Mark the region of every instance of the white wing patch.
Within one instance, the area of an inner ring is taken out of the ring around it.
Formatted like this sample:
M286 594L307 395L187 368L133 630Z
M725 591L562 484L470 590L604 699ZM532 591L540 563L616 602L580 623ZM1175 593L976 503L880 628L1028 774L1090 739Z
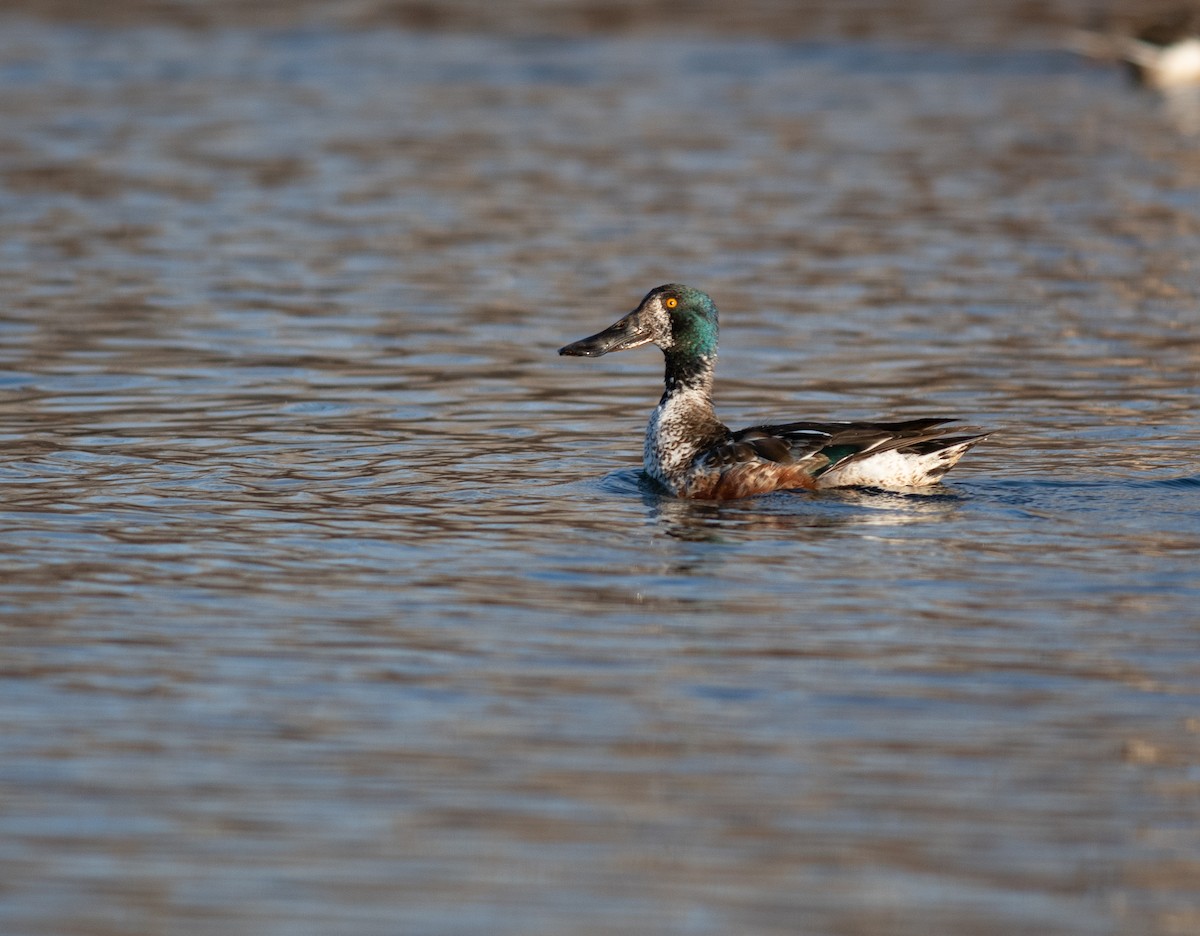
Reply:
M974 439L925 455L892 450L852 460L825 473L817 479L817 487L821 489L843 487L873 487L887 489L926 486L938 482L978 439Z

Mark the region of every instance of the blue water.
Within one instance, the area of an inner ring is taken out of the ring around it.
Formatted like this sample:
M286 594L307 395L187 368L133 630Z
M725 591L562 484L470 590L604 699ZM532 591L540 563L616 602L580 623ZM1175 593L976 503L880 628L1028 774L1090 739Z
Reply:
M1200 448L1195 257L1200 218L1194 142L1160 100L1124 86L1120 73L1052 52L650 38L547 42L373 32L94 30L12 21L0 39L0 208L5 220L0 356L2 583L0 601L0 926L6 933L507 934L1175 934L1196 928L1200 759ZM704 505L664 499L640 477L641 434L662 374L653 348L591 361L556 357L556 348L613 322L654 285L674 279L709 290L723 310L717 408L733 426L792 419L954 415L997 432L927 493L837 492Z

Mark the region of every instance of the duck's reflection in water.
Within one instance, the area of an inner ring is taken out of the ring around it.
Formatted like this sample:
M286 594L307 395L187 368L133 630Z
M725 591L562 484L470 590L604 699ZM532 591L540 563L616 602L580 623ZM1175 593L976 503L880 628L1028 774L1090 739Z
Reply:
M950 488L941 486L899 492L873 489L843 489L815 494L808 492L780 492L743 500L715 502L679 499L664 495L648 478L639 481L640 492L653 520L661 525L667 535L684 540L720 542L784 531L793 539L821 540L834 530L867 526L892 526L943 520L958 512L965 499Z

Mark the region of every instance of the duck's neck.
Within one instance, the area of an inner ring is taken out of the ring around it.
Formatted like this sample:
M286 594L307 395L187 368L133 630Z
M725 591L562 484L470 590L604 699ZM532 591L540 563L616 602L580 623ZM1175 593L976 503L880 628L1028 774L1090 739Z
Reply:
M665 404L670 398L685 396L712 411L711 396L716 359L716 355L680 354L673 354L670 349L664 352L665 357L664 392L659 405Z
M699 454L726 439L730 431L716 418L711 399L715 356L675 358L668 352L663 394L648 423L644 448L644 465L647 473L677 495L686 484L688 472Z

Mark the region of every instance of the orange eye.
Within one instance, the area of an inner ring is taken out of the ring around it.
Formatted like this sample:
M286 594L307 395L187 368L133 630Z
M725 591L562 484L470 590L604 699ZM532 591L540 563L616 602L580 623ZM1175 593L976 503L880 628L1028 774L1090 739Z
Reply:
M665 300L665 306L669 309L673 309L677 307L678 303L677 299L673 297L670 297Z

